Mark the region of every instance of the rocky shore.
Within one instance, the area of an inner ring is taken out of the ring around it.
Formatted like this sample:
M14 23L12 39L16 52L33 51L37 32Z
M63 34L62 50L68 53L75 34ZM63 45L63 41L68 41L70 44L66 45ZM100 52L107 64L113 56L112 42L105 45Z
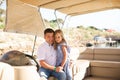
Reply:
M34 35L21 34L13 33L3 32L1 29L0 32L0 55L1 55L8 51L13 50L17 50L30 54L32 54L32 51L34 43ZM45 40L43 38L39 37L37 37L37 39L35 49L35 54L36 52L37 47L38 49L38 45L39 45Z

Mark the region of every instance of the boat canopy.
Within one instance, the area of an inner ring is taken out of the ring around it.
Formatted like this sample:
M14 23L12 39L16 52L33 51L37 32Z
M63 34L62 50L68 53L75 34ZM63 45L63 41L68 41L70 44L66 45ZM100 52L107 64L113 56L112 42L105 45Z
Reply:
M66 14L72 16L94 12L105 10L109 9L120 8L120 0L6 0L7 2L7 12L6 25L4 31L7 31L19 33L25 33L37 35L44 35L41 33L43 33L45 26L44 26L42 18L39 10L40 7L45 8L52 9Z
M19 0L21 1L28 4L35 6L47 8L57 10L63 13L74 16L77 15L88 13L92 12L96 12L97 11L111 9L116 8L120 8L120 0Z

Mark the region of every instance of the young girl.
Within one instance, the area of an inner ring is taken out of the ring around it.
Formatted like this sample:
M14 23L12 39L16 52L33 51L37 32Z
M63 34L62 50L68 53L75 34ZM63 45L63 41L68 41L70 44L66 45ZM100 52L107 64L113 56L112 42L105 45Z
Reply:
M63 72L64 70L66 74L66 78L68 78L65 80L72 80L72 74L70 70L70 59L69 58L70 48L68 47L63 35L63 32L59 29L55 31L55 45L54 46L57 52L57 57L56 66L60 66L63 67Z

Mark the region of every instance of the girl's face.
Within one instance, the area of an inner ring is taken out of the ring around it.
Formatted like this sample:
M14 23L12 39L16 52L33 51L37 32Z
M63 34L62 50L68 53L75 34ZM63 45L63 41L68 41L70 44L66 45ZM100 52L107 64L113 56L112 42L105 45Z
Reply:
M62 41L62 37L60 33L57 33L55 36L55 40L57 43L61 43Z

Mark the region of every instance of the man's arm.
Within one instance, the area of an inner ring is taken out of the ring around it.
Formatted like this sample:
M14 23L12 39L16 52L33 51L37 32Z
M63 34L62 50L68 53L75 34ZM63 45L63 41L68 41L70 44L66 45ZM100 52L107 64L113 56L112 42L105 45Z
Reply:
M52 66L46 63L45 60L40 60L40 63L42 67L47 69L54 70L57 72L61 72L63 68L64 67L58 66L59 67Z
M44 68L52 70L54 70L55 66L52 66L46 63L45 60L40 60L40 65Z

